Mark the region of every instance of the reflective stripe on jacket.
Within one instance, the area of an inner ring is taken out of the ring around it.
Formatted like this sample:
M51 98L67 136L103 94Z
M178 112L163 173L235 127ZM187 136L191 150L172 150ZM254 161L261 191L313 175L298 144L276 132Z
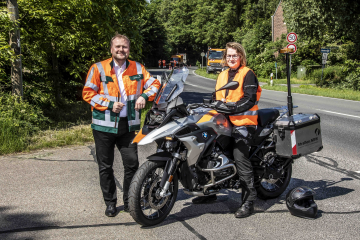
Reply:
M92 65L88 73L85 86L83 90L83 99L91 105L92 113L92 123L91 127L96 130L106 132L117 133L118 124L115 125L115 118L120 114L112 112L113 104L120 101L120 90L114 67L113 59L111 58ZM126 68L123 73L122 78L127 96L127 115L129 127L129 131L140 130L141 110L137 111L135 109L136 100L141 96L146 99L144 100L153 101L156 94L160 86L160 84L158 80L150 76L149 72L139 63L134 61L126 60ZM116 120L119 121L119 116Z
M260 98L262 89L259 84L258 86L256 96L256 102L254 106L250 109L244 112L235 114L229 116L230 121L236 126L253 125L257 125L258 123L257 118L258 120L258 102ZM244 95L244 91L243 87L244 79L247 73L252 70L244 66L241 66L238 72L235 76L233 80L239 82L239 87L235 90L229 90L228 96L225 98L225 95L227 90L223 90L216 93L216 100L226 99L226 102L236 102L240 100ZM215 89L218 89L225 85L228 81L228 76L229 68L219 74L216 85Z

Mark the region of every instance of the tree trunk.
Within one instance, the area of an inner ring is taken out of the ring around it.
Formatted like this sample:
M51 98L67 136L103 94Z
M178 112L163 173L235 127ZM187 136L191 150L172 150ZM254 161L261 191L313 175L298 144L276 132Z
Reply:
M23 91L22 68L21 56L20 35L20 28L18 20L19 20L19 14L17 0L7 0L7 7L10 14L10 19L13 23L14 25L14 29L10 31L9 36L10 34L10 40L9 42L10 46L14 51L17 58L12 62L11 67L12 94L20 96L23 97Z
M51 48L52 66L52 76L53 86L55 97L55 101L57 106L61 105L62 103L60 87L61 76L60 75L58 59L56 53L56 47L54 43L51 43Z

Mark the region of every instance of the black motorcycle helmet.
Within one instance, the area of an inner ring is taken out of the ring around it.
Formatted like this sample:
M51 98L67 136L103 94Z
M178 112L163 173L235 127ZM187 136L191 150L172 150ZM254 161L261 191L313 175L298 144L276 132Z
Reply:
M289 191L286 197L286 204L289 210L292 215L301 217L306 218L316 218L318 209L317 205L314 201L314 199L315 191L310 188L306 186L300 186L302 187L297 187Z

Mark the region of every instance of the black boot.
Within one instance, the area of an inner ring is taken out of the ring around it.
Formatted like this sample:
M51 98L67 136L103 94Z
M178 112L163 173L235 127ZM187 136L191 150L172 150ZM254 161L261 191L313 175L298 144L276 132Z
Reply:
M244 218L249 216L254 213L254 210L253 201L245 201L241 206L235 213L235 217L238 218Z
M199 204L212 202L216 200L217 198L217 196L215 195L210 195L208 196L202 196L194 198L192 201L194 204Z
M116 206L117 205L111 204L106 207L105 215L109 217L113 217L116 216L117 211Z

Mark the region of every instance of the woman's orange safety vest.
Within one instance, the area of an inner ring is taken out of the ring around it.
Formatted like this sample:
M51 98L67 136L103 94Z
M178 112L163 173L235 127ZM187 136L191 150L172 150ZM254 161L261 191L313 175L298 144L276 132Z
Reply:
M253 125L257 125L258 123L257 118L258 120L258 102L260 98L262 89L259 84L258 86L257 93L257 97L255 105L250 109L242 113L239 113L229 116L231 122L236 126ZM235 90L229 90L228 96L225 99L226 90L216 92L216 100L226 99L226 102L236 102L243 98L244 94L243 87L244 79L248 71L252 71L251 69L245 66L241 66L238 72L235 76L233 80L239 82L239 87ZM219 74L215 88L216 90L222 87L228 83L228 78L229 68Z

